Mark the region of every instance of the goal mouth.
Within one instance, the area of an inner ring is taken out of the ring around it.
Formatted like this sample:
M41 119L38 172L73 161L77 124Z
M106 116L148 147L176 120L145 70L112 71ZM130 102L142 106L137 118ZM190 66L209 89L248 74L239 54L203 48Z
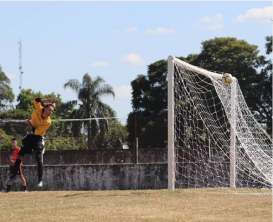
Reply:
M272 141L270 137L254 118L246 104L238 82L234 76L231 85L224 85L221 80L222 75L191 65L172 56L169 56L168 63L168 173L168 187L170 191L178 187L223 187L272 188Z

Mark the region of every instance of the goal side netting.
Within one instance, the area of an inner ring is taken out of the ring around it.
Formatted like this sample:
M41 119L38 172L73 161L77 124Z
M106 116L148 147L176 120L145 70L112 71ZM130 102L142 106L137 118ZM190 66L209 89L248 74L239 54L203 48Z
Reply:
M169 55L168 62L168 189L183 188L224 187L271 188L272 188L272 139L254 118L245 101L239 85L237 79L233 77L233 82L229 85L224 85L221 80L222 75L205 70L191 65Z

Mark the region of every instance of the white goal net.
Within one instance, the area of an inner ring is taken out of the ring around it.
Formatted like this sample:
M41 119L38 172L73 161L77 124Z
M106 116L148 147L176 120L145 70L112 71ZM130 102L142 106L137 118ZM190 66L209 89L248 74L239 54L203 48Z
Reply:
M188 64L174 57L169 56L168 61L168 187L170 191L176 188L226 187L272 188L272 139L253 117L245 101L237 80L233 76L233 82L227 86L222 83L221 79L222 75L211 72Z

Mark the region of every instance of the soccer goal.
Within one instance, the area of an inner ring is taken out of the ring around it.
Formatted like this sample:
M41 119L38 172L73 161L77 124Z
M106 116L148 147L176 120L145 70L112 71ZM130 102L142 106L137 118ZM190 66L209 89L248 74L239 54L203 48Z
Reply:
M224 85L221 80L222 75L191 65L172 56L168 56L168 189L183 188L224 187L272 188L272 140L263 128L255 119L251 113L245 101L237 80L234 76L231 85Z

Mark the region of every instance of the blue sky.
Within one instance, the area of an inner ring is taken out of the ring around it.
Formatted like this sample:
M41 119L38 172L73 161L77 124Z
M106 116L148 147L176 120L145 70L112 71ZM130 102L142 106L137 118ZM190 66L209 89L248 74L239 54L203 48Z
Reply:
M112 2L104 2L84 1L80 2L64 1L32 2L0 2L0 63L2 69L11 80L11 86L16 97L20 93L19 60L19 41L22 40L22 66L23 72L22 89L32 88L35 92L41 91L44 95L53 92L61 94L63 102L76 99L75 93L69 90L64 90L63 85L70 79L77 79L81 81L84 74L89 73L91 77L100 76L115 89L116 98L109 97L102 100L108 104L116 111L118 117L126 117L132 111L131 100L131 88L130 83L140 74L147 74L147 66L157 60L166 59L169 55L178 56L186 56L191 53L199 53L201 49L201 42L218 37L235 37L259 46L260 54L265 54L265 37L272 34L272 18L273 10L271 1L198 1L168 1Z

